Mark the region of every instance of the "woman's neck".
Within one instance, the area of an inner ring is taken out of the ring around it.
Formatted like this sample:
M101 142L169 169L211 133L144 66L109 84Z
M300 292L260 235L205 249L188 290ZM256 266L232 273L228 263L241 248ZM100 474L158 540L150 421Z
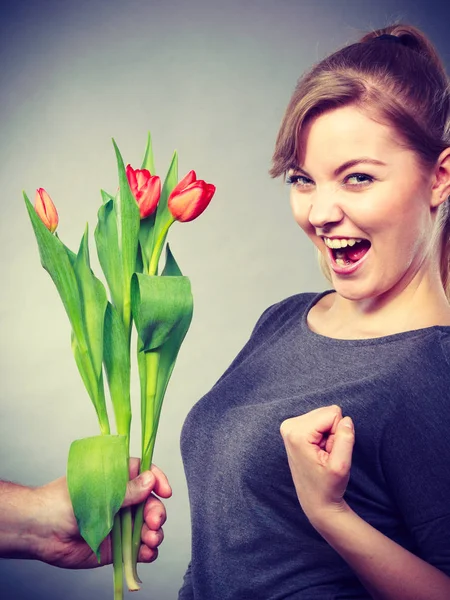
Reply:
M324 296L311 310L308 315L308 325L315 332L325 336L340 339L360 339L375 338L438 325L450 326L450 305L440 282L435 286L428 286L421 281L422 285L410 285L400 293L361 300L350 300L341 296L336 292Z

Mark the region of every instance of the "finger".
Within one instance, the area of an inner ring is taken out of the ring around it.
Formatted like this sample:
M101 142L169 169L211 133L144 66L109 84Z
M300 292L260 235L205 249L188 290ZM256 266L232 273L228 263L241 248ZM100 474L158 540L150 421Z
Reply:
M153 549L143 544L140 547L138 557L138 561L144 563L148 563L152 562L157 559L158 554L158 550L157 548Z
M148 499L144 507L144 520L146 524L149 528L153 530L157 530L162 527L166 520L166 511L164 506L162 502L155 496L151 495Z
M330 433L333 434L335 434L337 427L339 423L342 419L342 417L343 419L341 407L337 406L336 407L338 410L335 416L335 418L331 427Z
M142 528L141 534L141 538L143 543L150 548L154 549L158 547L162 542L164 538L164 534L161 528L156 531L150 529L144 524Z
M156 481L155 476L151 471L144 471L143 473L128 482L127 485L125 497L122 506L124 507L140 503L145 501L155 486Z
M331 452L334 444L335 434L333 433L329 435L325 441L323 449L329 454Z
M337 427L332 450L329 456L328 466L333 472L342 477L348 475L351 465L353 448L355 439L353 422L350 417L347 416L340 421Z
M285 440L292 442L303 439L312 444L320 444L323 438L323 434L330 433L336 420L340 419L342 415L340 407L336 405L326 407L321 407L303 415L286 420L282 422L280 429L281 434Z
M305 415L305 425L310 427L310 434L317 434L321 438L323 434L329 434L334 432L337 423L342 417L342 413L341 408L337 405L330 405L332 406L322 407L310 412Z
M138 476L139 472L140 463L140 459L135 457L130 457L129 462L129 478L132 479L136 478Z
M331 453L333 446L335 437L335 433L337 429L337 427L339 423L342 419L342 412L343 411L339 410L339 413L336 414L335 419L331 428L329 436L328 436L324 442L324 448L327 453Z
M323 440L325 435L328 438L335 433L336 427L342 416L341 408L337 405L331 405L333 406L323 407L309 413L308 412L310 425L312 427L309 432L308 441L313 444L320 444Z
M154 489L154 493L161 497L166 498L170 498L172 494L172 490L170 485L166 476L157 466L152 464L151 470L155 477L156 481Z

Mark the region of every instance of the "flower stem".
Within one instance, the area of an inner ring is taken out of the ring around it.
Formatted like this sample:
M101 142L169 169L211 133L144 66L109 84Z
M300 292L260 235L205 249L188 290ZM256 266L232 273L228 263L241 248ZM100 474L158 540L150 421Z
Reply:
M114 600L123 600L123 581L122 558L121 529L120 515L117 513L114 518L114 523L112 531L112 544L113 566L114 592Z
M132 551L133 564L135 565L135 572L137 576L136 568L141 540L141 531L143 524L143 512L145 502L138 505L135 513L133 534ZM153 452L155 436L154 437L146 455L142 457L141 466L141 471L150 469Z
M98 397L97 405L100 409L98 411L96 406L97 413L101 434L102 435L110 435L111 432L110 427L109 420L106 408L104 393L103 383L101 380L101 385L99 385L97 393L97 399Z
M132 558L132 532L133 528L131 507L125 507L120 510L122 545L122 557L126 583L129 591L139 591L141 582L137 575ZM129 392L128 388L126 397L122 397L123 403L118 407L114 406L115 412L117 431L119 435L125 435L127 439L127 460L129 463L129 452L131 417L131 409ZM128 355L130 354L131 326L131 306L128 298L124 300L122 318L127 341Z
M131 312L131 300L129 288L130 288L130 282L127 289L124 294L124 300L122 310L122 318L127 338L128 347L130 351L130 345L132 329Z
M162 250L163 246L168 230L175 220L172 215L165 224L162 229L154 246L149 265L148 275L156 275L158 267L159 260Z
M158 351L150 351L145 354L145 393L141 397L142 442L142 456L140 468L140 472L150 469L156 434L156 430L159 418L159 412L156 406L156 398L157 380L160 356ZM132 549L133 563L136 566L138 557L141 540L141 531L143 523L143 513L144 503L141 503L136 510L134 523Z
M139 591L141 582L137 575L133 561L132 542L132 535L133 527L131 506L120 509L121 536L122 542L122 556L125 578L126 583L129 591ZM127 460L129 463L129 444L130 434L131 416L128 412L124 415L116 415L118 433L127 437Z
M142 462L144 458L148 453L148 448L154 433L154 422L156 395L157 381L160 355L158 350L146 352L145 355L146 384L146 391L141 408L141 417L144 423L142 441ZM141 471L145 470L141 462ZM147 469L151 466L148 463Z
M126 507L121 510L122 542L122 555L124 568L125 578L129 591L138 591L140 588L139 583L141 583L135 571L133 560L132 541L132 516L130 507Z

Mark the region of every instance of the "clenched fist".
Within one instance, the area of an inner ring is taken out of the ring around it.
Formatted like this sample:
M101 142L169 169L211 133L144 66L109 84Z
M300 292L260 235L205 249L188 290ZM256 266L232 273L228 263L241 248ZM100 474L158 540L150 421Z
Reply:
M342 509L347 506L343 498L349 480L352 454L355 439L353 423L350 417L343 417L339 406L334 405L314 410L301 416L288 419L282 422L280 429L286 449L289 465L299 501L305 513L313 525L316 519L320 518L324 511L328 512Z

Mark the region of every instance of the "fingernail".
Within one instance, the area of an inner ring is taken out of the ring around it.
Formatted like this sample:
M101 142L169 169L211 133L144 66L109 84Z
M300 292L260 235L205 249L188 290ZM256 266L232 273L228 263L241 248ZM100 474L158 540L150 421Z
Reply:
M343 425L352 430L353 430L353 423L350 417L344 417L342 421Z
M151 484L153 480L153 476L151 472L150 471L146 471L139 476L142 487L147 487Z

